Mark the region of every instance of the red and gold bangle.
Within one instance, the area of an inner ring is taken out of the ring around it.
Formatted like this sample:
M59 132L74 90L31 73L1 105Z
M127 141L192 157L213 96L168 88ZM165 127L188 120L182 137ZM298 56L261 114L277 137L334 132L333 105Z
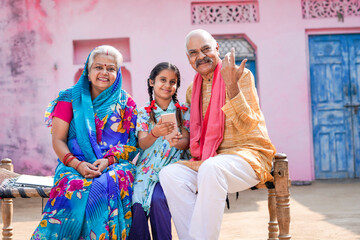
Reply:
M159 138L153 134L153 130L151 130L150 133L154 138Z
M77 158L74 156L70 157L69 157L64 164L66 166L68 166L71 161Z
M81 161L76 165L75 170L77 170L80 165L86 161Z
M108 161L108 166L109 166L115 163L115 157L111 155L112 156L109 156L107 157Z
M65 165L65 163L68 157L74 155L70 152L68 153L63 157L62 161Z

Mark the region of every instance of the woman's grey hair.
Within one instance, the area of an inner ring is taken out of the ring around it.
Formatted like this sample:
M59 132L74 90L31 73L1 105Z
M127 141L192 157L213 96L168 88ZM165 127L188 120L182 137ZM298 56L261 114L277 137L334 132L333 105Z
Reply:
M96 47L91 53L89 59L87 68L88 72L89 72L92 65L95 57L100 54L109 55L114 57L116 66L117 66L117 71L119 70L123 61L123 57L121 53L114 47L109 45L103 45Z

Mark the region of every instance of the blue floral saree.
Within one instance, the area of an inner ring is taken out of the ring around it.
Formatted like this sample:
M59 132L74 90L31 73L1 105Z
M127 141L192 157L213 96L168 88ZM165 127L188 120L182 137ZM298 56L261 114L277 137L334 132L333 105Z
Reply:
M131 160L137 155L135 129L137 118L136 105L132 98L121 88L122 79L121 70L117 72L117 77L113 85L104 91L92 101L90 91L90 83L88 79L87 62L82 75L77 84L67 90L61 91L58 98L51 102L45 115L45 122L51 127L51 114L59 101L71 102L73 109L73 117L70 123L68 138L68 146L73 155L80 160L92 163L98 159L113 155L120 162L109 166L99 177L92 179L86 179L74 169L66 166L59 159L55 174L55 183L50 193L49 199L45 207L42 220L30 239L92 239L127 239L132 219L131 209L133 184L135 171Z

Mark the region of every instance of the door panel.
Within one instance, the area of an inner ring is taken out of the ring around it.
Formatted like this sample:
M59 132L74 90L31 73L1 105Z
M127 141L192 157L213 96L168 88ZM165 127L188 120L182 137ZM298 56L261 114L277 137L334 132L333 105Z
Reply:
M341 35L309 36L310 63L311 92L312 106L313 131L315 162L315 174L317 179L334 178L349 178L354 177L354 164L353 144L351 108L345 108L344 105L351 105L350 86L350 81L348 71L347 41L345 36Z
M349 63L349 75L351 83L351 89L350 93L352 97L352 105L360 105L360 82L359 84L360 78L360 35L358 34L356 35L349 35L347 38L348 49ZM356 177L360 177L360 118L360 106L357 110L357 112L355 108L352 109L353 113L353 121L354 127L353 125L354 133L353 131L354 139L354 146L355 158L354 162L355 174Z

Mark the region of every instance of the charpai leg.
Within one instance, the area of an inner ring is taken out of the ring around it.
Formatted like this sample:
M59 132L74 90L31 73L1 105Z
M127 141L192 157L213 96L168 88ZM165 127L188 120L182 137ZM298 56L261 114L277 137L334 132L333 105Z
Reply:
M268 240L278 240L278 226L276 210L276 195L275 190L273 187L272 189L268 189L268 205L269 215L268 232L269 230L268 236Z
M277 208L277 216L279 228L279 240L286 240L291 239L291 235L289 234L290 218L290 208L289 199L290 201L289 184L288 161L285 154L277 154L275 158L274 167L274 176L276 196Z
M12 225L13 209L13 200L10 198L6 198L2 200L2 216L3 224L2 235L3 235L2 239L5 240L12 240L13 238L13 229Z
M13 211L13 200L10 198L4 198L2 201L2 218L3 222L2 237L3 240L12 240L13 238L13 229L12 225ZM1 164L0 167L5 169L9 171L13 171L13 166L11 162L11 159L6 158L1 160Z

